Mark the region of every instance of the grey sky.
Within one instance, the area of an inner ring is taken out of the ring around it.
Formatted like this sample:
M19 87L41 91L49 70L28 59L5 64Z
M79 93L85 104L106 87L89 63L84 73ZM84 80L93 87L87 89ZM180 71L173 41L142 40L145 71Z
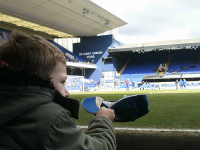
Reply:
M200 4L200 0L142 0L138 1L132 0L90 0L101 6L108 11L117 16L128 23L127 25L123 26L118 29L118 35L117 39L125 44L134 43L154 42L158 41L173 40L187 39L196 38L200 38L200 10L199 8Z

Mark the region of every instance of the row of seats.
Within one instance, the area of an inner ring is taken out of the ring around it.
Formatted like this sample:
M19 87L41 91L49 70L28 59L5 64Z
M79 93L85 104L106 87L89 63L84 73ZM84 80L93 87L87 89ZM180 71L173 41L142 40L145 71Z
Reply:
M168 55L164 53L162 54L157 55L153 52L150 53L146 54L136 54L133 56L132 57L129 63L122 74L156 74L155 70L153 69L158 68L159 64L167 63Z
M96 85L97 84L91 83L86 83L84 86L88 88L94 88Z
M160 86L157 84L143 84L138 87L140 88L157 88ZM193 83L187 83L186 86L189 87L200 86L200 83L196 83L192 84ZM161 87L176 87L176 85L174 84L161 84Z
M171 71L176 70L180 71L180 73L200 73L200 65L198 63L198 59L194 59L199 57L197 56L200 56L200 54L197 52L199 51L191 50L187 52L185 52L187 53L183 55L183 54L177 52L172 55L171 64L168 70L168 71L170 75ZM195 66L196 67L191 67L191 66Z
M166 74L172 74L174 70L175 71L182 74L187 73L200 73L200 55L197 51L193 50L189 50L191 51L188 51L183 55L181 51L172 52L171 54L160 52L159 55L155 55L155 53L153 52L146 54L136 54L133 56L132 57L129 63L123 72L121 76L121 78L132 80L132 78L134 78L136 82L142 82L142 78L146 75L155 75L157 74L155 70L156 67L157 69L160 64L167 64L169 55L171 55L170 65ZM180 68L184 66L184 67L187 68L186 70ZM197 67L189 67L195 65ZM199 55L199 60L198 58ZM199 65L198 63L199 61Z

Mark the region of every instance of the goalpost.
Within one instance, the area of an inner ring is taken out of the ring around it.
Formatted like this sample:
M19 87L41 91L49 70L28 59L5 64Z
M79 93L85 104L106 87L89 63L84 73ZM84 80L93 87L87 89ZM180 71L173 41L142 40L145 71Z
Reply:
M74 76L68 75L68 78L65 84L66 87L69 92L84 92L84 76Z

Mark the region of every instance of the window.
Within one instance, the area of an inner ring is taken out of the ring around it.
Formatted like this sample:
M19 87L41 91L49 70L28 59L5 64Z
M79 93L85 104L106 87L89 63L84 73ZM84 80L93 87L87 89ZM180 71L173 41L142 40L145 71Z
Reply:
M73 52L73 43L80 43L80 38L54 38L54 42L55 42L67 49L72 52Z
M111 57L102 57L102 63L112 63L113 62L113 58Z
M103 71L102 74L103 75L105 79L114 79L114 71Z

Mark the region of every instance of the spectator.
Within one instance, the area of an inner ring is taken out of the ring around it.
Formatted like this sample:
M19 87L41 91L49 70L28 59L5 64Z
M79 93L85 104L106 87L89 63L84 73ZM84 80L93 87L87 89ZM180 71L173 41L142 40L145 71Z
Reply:
M119 80L120 74L121 73L117 73L117 76Z
M92 79L90 79L90 83L93 83L95 81Z
M78 58L76 56L75 60L76 64L78 62Z
M127 87L127 91L129 91L129 78L127 78L126 83Z
M179 86L180 84L180 89L183 89L183 82L181 78L179 82L180 83Z
M102 73L102 78L104 78L104 73Z
M161 83L159 83L159 90L161 90Z
M112 122L115 116L114 111L113 110L102 107L93 118L85 134L81 129L76 126L76 122L71 117L77 119L80 102L81 101L69 98L69 92L64 86L67 78L66 67L66 60L64 55L58 48L41 37L36 35L28 35L22 32L12 32L11 36L9 36L7 40L4 40L0 48L0 105L0 149L21 149L27 150L32 149L36 150L40 149L79 150L85 149L98 150L108 149L106 150L116 149L116 140L114 128Z
M178 78L175 83L176 87L177 90L178 88Z
M136 83L134 78L133 77L132 85L132 89L135 90L135 87Z
M100 90L99 89L98 85L96 85L95 88L96 91Z
M183 79L183 84L185 90L186 88L186 79Z

